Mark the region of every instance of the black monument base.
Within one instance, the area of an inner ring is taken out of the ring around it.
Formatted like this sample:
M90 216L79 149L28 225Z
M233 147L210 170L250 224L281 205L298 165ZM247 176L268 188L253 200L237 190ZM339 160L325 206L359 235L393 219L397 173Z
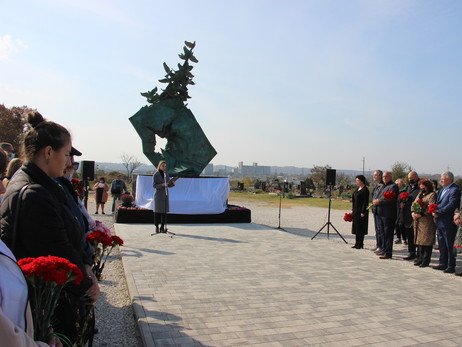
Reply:
M167 214L167 220L168 224L204 224L213 223L217 224L240 223L251 223L251 210L245 208L232 205L228 205L228 208L223 213L219 214L185 215L187 214ZM133 223L154 224L154 214L152 210L144 209L134 209L118 208L114 214L114 223Z

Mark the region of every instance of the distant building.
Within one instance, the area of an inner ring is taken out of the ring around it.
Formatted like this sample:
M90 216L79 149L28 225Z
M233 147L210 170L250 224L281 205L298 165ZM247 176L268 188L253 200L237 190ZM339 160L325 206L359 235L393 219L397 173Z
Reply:
M271 173L271 167L269 166L258 166L258 164L254 162L252 166L243 165L243 162L239 162L238 165L237 169L237 173L240 175L250 176L257 175L270 175Z
M214 174L214 165L211 163L209 163L204 169L202 173L202 175L209 176L210 176Z

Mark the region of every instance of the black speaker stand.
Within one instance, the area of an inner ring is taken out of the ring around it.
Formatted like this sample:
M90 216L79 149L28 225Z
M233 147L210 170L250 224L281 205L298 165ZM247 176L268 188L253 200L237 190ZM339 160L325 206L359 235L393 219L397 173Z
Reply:
M329 196L328 215L328 220L324 225L311 239L312 241L327 225L327 237L329 240L329 231L330 225L342 239L347 245L347 242L342 236L331 222L330 220L331 210L331 198L332 186L330 185L328 189L329 189Z

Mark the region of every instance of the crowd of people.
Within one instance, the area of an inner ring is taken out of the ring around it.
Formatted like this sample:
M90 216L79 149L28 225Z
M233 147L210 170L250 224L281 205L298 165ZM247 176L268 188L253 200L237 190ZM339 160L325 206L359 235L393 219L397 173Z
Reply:
M440 190L436 181L432 181L419 177L416 171L410 171L407 176L408 180L408 185L402 179L392 180L392 172L376 170L372 176L375 184L371 194L373 203L369 203L370 195L366 182L366 178L362 175L356 176L357 189L353 192L352 203L352 232L355 236L356 242L352 248L364 248L364 236L368 233L369 208L372 210L376 237L376 245L374 252L382 259L391 259L393 255L393 245L404 242L407 246L409 254L404 259L414 261L414 265L421 267L429 267L433 249L437 239L439 254L439 263L433 269L462 276L462 272L456 272L456 259L457 251L454 245L458 228L461 224L460 212L462 208L461 199L461 191L454 181L454 175L449 171L442 173L440 181ZM393 241L396 233L397 239Z
M1 343L10 346L45 346L45 342L52 346L63 346L58 336L64 336L72 343L81 340L84 326L83 321L88 315L100 293L98 282L91 269L93 262L93 250L91 244L86 241L86 234L91 230L95 223L87 213L70 181L78 164L73 158L82 154L72 146L72 140L69 131L59 124L44 119L40 113L33 111L27 114L26 118L30 128L23 138L21 159L14 157L14 149L10 147L0 151L0 173L6 173L1 183L0 229L1 233L0 250L0 318ZM69 283L65 285L56 307L48 341L35 341L28 299L28 287L19 267L17 261L24 258L44 256L49 255L65 258L76 265L84 275L80 284Z

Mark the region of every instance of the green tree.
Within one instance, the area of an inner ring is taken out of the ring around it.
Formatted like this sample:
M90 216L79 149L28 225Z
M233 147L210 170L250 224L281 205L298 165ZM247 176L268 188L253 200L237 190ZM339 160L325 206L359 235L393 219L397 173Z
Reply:
M327 169L331 169L332 168L328 165L324 166L319 166L313 165L313 167L311 170L311 178L316 188L321 188L325 187L326 181L325 183L326 177L326 173Z
M407 174L414 169L408 164L403 162L395 162L392 167L391 174L392 172L392 180L394 181L399 178L406 180L407 180Z

